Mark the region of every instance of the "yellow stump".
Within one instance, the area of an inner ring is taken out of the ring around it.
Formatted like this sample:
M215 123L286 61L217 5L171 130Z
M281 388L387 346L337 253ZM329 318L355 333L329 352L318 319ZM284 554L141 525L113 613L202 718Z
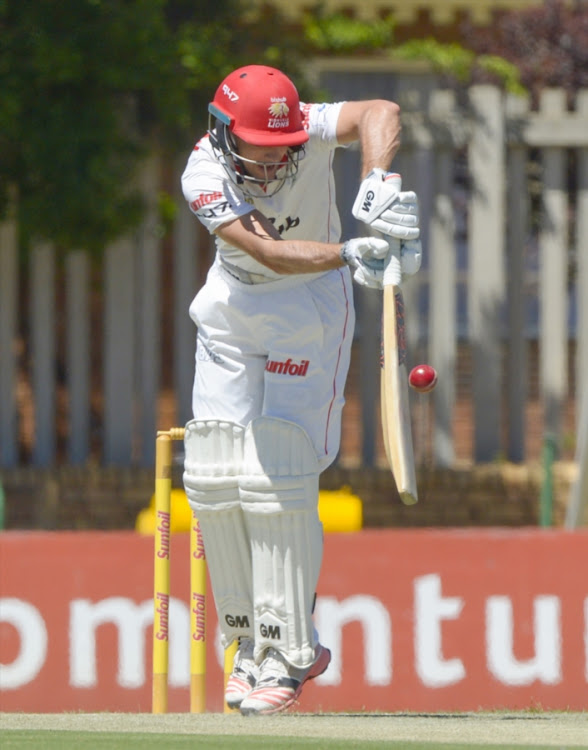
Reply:
M190 590L191 594L190 611L191 634L190 649L190 711L194 713L203 713L206 709L206 566L206 562L201 531L197 518L193 513L190 534Z
M224 657L224 690L226 690L227 683L233 669L234 660L238 647L238 641L236 640L225 650ZM224 702L224 713L230 713L237 709L232 709Z
M171 541L170 506L172 443L169 434L158 434L156 445L155 497L154 572L154 605L152 707L153 713L167 713L168 699L169 613L170 585L170 563Z

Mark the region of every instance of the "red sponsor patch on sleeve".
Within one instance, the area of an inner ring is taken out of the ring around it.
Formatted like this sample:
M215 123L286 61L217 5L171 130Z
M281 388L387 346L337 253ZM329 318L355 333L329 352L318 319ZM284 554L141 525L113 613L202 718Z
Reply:
M193 201L190 204L191 209L196 212L203 207L213 202L222 198L222 193L217 191L209 193L202 193Z

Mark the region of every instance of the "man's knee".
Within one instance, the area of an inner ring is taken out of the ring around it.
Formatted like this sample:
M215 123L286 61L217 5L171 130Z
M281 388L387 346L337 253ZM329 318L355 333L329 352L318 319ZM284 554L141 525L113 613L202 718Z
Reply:
M241 504L251 512L276 512L304 510L317 506L318 499L318 482L319 468L315 450L310 438L304 429L296 423L274 417L260 417L253 420L246 429L244 441L242 473L239 482Z
M243 446L245 430L242 426L231 422L212 419L205 420L192 420L186 425L184 442L185 454L183 481L190 504L195 512L227 509L239 503L238 483L243 461Z

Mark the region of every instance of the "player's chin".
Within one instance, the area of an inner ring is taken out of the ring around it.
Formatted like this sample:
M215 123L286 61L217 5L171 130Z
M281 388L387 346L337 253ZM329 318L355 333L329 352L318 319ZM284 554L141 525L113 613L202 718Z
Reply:
M249 177L256 181L260 185L266 184L271 178L270 174L262 170L257 170L249 169L248 172Z
M262 178L267 178L268 181L272 181L272 180L276 179L277 175L278 169L277 167L267 167L262 176Z

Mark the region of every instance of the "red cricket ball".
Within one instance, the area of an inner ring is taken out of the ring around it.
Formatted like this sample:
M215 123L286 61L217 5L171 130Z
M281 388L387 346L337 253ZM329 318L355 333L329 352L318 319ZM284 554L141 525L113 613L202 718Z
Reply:
M432 366L425 364L421 364L412 369L409 376L409 383L412 388L421 393L425 393L433 390L437 382L437 372Z

